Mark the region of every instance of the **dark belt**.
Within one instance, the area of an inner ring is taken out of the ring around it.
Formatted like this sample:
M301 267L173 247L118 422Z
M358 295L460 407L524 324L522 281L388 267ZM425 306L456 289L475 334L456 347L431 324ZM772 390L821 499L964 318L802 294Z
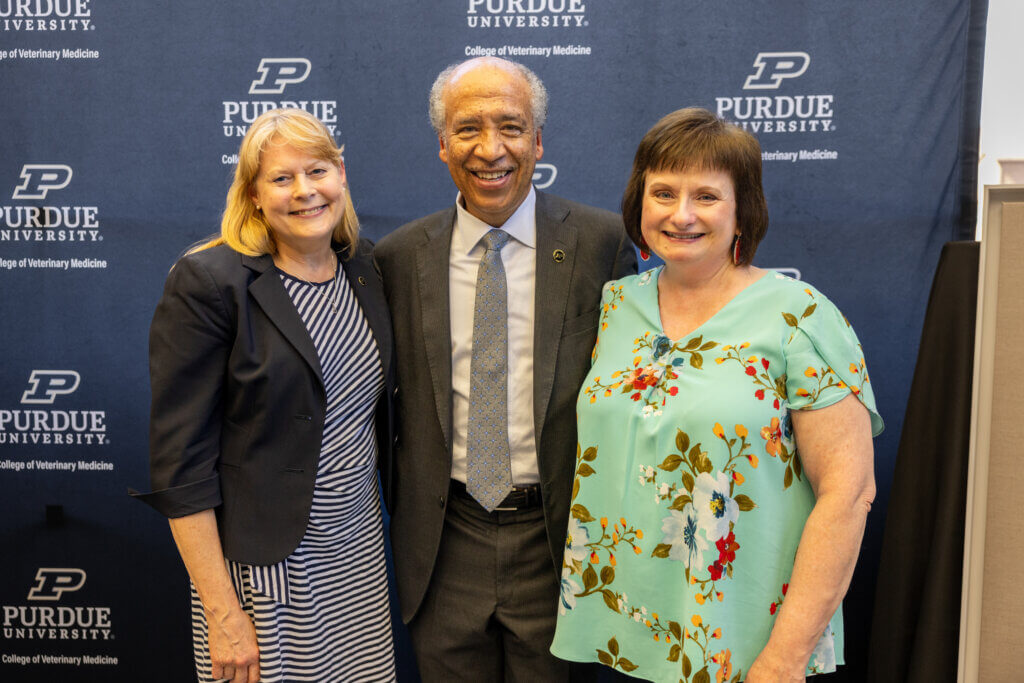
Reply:
M495 511L512 511L538 507L542 504L540 483L525 485L513 486L512 490L495 509ZM478 504L476 500L467 490L465 484L457 480L452 479L450 485L451 494Z

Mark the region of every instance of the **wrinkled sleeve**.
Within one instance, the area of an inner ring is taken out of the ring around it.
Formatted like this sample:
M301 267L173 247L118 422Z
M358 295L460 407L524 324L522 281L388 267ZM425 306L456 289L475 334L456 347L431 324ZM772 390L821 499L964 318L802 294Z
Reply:
M872 435L876 436L883 430L884 422L878 412L861 345L852 327L832 302L819 294L811 314L803 313L804 317L796 318L800 313L784 315L790 335L784 349L787 363L787 377L786 384L789 407L794 410L823 408L836 403L852 392L870 413Z
M171 270L151 325L149 344L150 376L152 398L150 424L150 468L152 492L133 495L168 517L180 517L219 506L222 502L217 467L220 444L223 387L232 329L231 317L212 276L197 259L186 256Z

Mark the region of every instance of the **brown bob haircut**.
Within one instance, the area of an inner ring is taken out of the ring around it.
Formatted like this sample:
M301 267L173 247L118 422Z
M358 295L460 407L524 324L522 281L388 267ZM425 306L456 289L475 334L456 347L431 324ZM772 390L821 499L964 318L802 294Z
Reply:
M759 243L766 234L768 223L767 209L762 187L761 149L755 137L741 128L726 122L703 108L683 108L666 115L647 132L639 144L621 205L624 223L628 235L639 248L644 248L641 230L641 218L647 172L668 171L712 170L725 172L731 177L736 194L736 211L737 227L740 233L740 265L751 264Z

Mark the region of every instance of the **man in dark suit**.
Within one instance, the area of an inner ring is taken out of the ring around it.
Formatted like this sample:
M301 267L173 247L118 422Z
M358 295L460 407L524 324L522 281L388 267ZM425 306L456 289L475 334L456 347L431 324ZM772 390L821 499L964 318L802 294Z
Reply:
M438 76L430 96L431 120L440 141L439 153L459 191L455 206L403 226L380 241L374 252L393 314L398 374L398 423L391 528L400 601L424 681L566 680L569 667L549 653L555 623L576 450L576 397L589 366L599 318L602 283L636 271L635 255L618 215L537 192L531 183L536 161L541 158L547 94L538 77L520 64L482 57L449 67Z

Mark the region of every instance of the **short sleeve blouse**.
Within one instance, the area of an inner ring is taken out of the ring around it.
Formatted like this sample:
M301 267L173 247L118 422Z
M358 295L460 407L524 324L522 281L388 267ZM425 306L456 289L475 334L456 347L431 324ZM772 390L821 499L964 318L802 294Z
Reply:
M815 499L796 452L789 411L827 407L853 392L870 412L873 435L882 429L859 340L839 310L815 288L772 271L750 285L690 335L673 341L662 332L656 282L660 268L605 284L601 323L591 369L578 398L579 444L553 654L574 661L598 661L649 681L739 681L767 642L778 607L784 602L798 541ZM843 634L841 608L832 618L809 662L807 674L832 672L842 660Z

